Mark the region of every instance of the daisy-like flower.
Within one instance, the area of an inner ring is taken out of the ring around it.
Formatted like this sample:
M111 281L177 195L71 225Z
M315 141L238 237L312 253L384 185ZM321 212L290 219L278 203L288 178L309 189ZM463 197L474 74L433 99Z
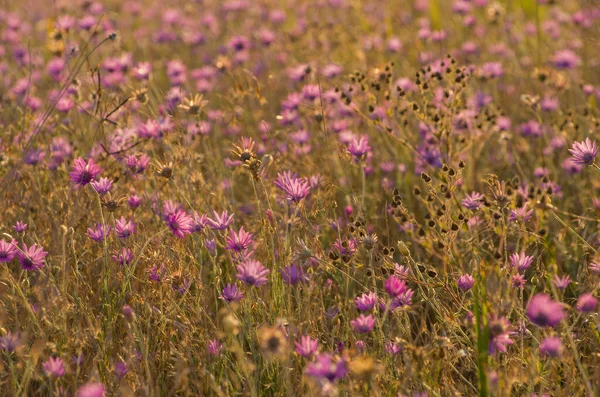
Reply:
M227 244L225 247L226 249L237 252L241 252L246 250L254 244L251 233L246 232L242 226L237 234L234 230L230 230L230 234L227 238Z
M527 280L525 278L523 274L517 274L512 277L512 285L513 287L523 289L526 284Z
M598 300L593 295L589 293L585 293L579 297L576 306L577 310L583 313L591 313L595 311L598 305Z
M556 337L549 337L540 342L539 348L540 356L544 357L557 358L561 356L563 352L563 347L560 338Z
M212 228L216 230L224 230L232 223L234 216L232 213L230 216L226 210L219 214L215 211L213 211L214 215L214 219L208 218L206 220L206 224Z
M553 281L556 288L560 290L564 290L567 288L571 281L570 277L567 275L560 277L556 274L555 277Z
M100 196L103 196L111 190L113 183L113 181L105 177L101 177L100 179L96 181L92 181L90 184L94 189Z
M514 333L511 329L510 323L507 319L503 317L499 317L495 316L488 322L489 333L490 337L488 349L491 355L497 351L504 353L506 353L507 349L507 345L511 345L515 342L511 339L511 335Z
M9 330L4 337L0 337L0 350L10 353L14 352L18 348L20 344L20 335L17 333L12 334Z
M179 108L185 111L189 114L194 116L199 114L202 110L208 103L208 100L203 100L203 95L197 94L192 97L183 99L183 102L179 106Z
M392 297L396 297L403 293L407 290L406 282L400 279L393 275L385 281L385 288L387 293Z
M44 251L42 247L41 247L36 244L34 244L29 247L23 243L22 247L22 251L17 251L17 256L23 270L38 270L44 266L44 259L48 253Z
M523 272L531 266L533 262L533 256L529 256L522 252L520 253L513 253L509 258L512 266L516 268L519 272Z
M289 201L298 202L307 196L310 192L310 186L308 182L303 178L298 178L296 173L292 174L292 171L285 171L282 173L278 173L278 176L275 182L276 187L282 190L286 195L286 197Z
M12 242L7 242L3 240L0 240L0 262L10 262L14 258L17 253L17 249L14 243Z
M193 218L189 215L182 209L177 209L177 210L169 214L167 218L167 223L174 236L181 238L190 233L191 235L194 224Z
M527 307L527 317L535 324L542 327L547 326L553 327L559 324L566 316L564 309L562 304L551 299L549 295L541 293L534 296Z
M594 163L598 150L596 142L590 140L588 136L585 141L579 142L574 142L571 149L568 150L572 154L571 161L580 165L590 165Z
M267 276L270 272L270 270L266 268L257 260L250 259L237 266L237 270L238 272L236 276L238 279L250 285L259 286L267 283L268 279Z
M45 374L49 377L54 378L58 378L64 376L66 372L64 367L64 363L62 359L58 358L50 357L47 361L42 364L43 369Z
M355 160L361 160L371 151L371 147L369 146L368 137L362 136L359 139L353 138L348 147L348 152L353 156Z
M136 224L132 219L128 220L123 216L119 219L115 220L115 230L117 237L122 238L126 238L132 235L136 232Z
M286 267L280 270L284 283L288 285L294 285L308 280L307 276L304 271L302 267L295 264Z
M469 290L473 287L475 282L474 278L470 275L468 274L464 274L458 278L457 282L460 289L465 292Z
M392 341L388 341L385 346L385 350L387 353L392 355L396 355L402 351L402 346L398 343Z
M467 195L465 199L462 201L462 205L466 208L470 210L476 210L480 208L485 197L483 194L476 192L472 192L471 195Z
M79 157L79 158L75 160L72 170L69 174L71 180L75 185L84 186L86 185L96 178L101 172L100 167L95 163L93 159L89 159L87 163L83 158Z
M376 292L369 292L368 294L364 293L360 296L355 299L355 304L357 309L361 311L369 311L373 309L378 300Z
M112 229L109 225L97 224L95 228L96 229L88 228L87 231L87 236L93 240L98 242L102 242L108 235Z
M348 367L347 362L343 359L334 360L334 358L328 353L318 354L315 361L307 366L305 371L308 376L333 382L344 377L348 372Z
M25 223L20 221L17 221L14 227L13 227L16 232L18 233L22 233L26 231L28 227L28 224Z
M307 335L303 335L300 340L300 342L295 342L296 353L303 357L309 358L313 356L318 352L319 344L318 339L313 339Z
M244 296L242 292L239 289L236 284L234 284L228 283L223 289L220 297L227 302L235 302L241 300Z
M515 210L511 210L511 212L509 216L509 221L514 221L525 222L529 220L530 220L533 213L533 209L530 210L525 206L522 207Z
M208 344L208 352L213 356L217 356L221 353L223 346L216 338L211 340L210 340Z
M355 331L359 333L368 333L372 331L375 325L374 317L370 314L366 316L362 314L359 317L351 321L351 324Z
M132 263L134 258L133 256L133 252L129 248L125 247L123 247L121 251L114 251L112 257L112 259L118 263L122 266L131 264Z

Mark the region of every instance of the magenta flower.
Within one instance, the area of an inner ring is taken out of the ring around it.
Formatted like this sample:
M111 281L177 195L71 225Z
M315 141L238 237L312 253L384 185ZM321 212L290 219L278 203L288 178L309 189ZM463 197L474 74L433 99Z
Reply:
M83 158L79 157L79 158L75 160L72 170L69 174L71 180L75 185L84 186L89 183L97 177L101 172L100 167L91 159L86 163Z
M20 221L17 221L14 227L13 227L16 232L18 233L22 233L26 231L28 227L28 224L25 223Z
M148 270L148 276L151 281L157 282L161 282L162 278L166 271L165 265L163 264L162 263L160 268L155 264L149 269Z
M489 343L488 350L491 355L497 351L506 353L507 349L507 345L511 345L515 343L511 338L512 332L510 322L506 318L494 316L495 317L491 318L488 324L490 338Z
M45 374L49 377L54 378L58 378L64 376L66 372L64 367L64 363L62 359L58 358L50 357L47 361L42 364L43 369Z
M516 268L519 272L523 272L529 268L533 262L533 256L524 255L526 254L522 252L518 254L517 253L513 253L509 258L512 266Z
M115 230L117 237L122 238L126 238L132 235L136 232L136 224L132 219L128 220L123 216L119 219L115 220Z
M41 247L36 244L34 244L29 247L23 243L22 247L22 251L17 251L17 256L23 270L32 270L36 271L43 267L44 267L44 259L48 253L44 251L42 247Z
M117 379L121 379L125 377L129 371L129 370L126 363L127 362L119 361L115 363L114 368L114 373Z
M128 248L127 247L123 247L121 251L114 251L112 257L112 259L118 263L122 266L131 264L132 263L134 258L133 255L132 251Z
M223 346L216 338L211 340L210 340L208 344L208 352L213 356L217 356L221 353Z
M224 230L232 223L234 215L229 215L226 210L219 214L215 211L213 211L214 215L214 219L208 218L206 220L206 224L212 228L216 230Z
M0 262L9 262L14 258L17 253L17 249L14 242L7 242L3 240L0 240Z
M466 208L470 210L476 210L480 208L483 203L483 201L485 197L483 194L476 192L472 192L471 195L467 195L463 201L462 200L462 205Z
M111 190L113 183L113 181L105 177L101 177L100 179L96 181L92 181L90 184L94 189L100 196L103 196Z
M458 278L457 282L460 289L465 292L469 290L473 287L475 282L474 278L470 275L468 274L464 274Z
M552 56L551 61L554 66L558 69L572 69L578 66L582 62L578 55L571 50L566 49L558 51Z
M355 331L359 333L368 333L372 331L375 325L375 321L374 317L370 314L366 316L361 314L357 318L351 321L351 324Z
M225 247L226 249L237 252L241 252L246 250L254 244L251 233L246 232L242 226L237 234L234 230L230 230L230 234L227 238L227 244Z
M192 233L193 226L194 222L193 218L181 209L177 209L176 211L168 215L167 223L169 227L173 234L177 237L182 238L186 235Z
M327 353L317 355L316 361L308 365L305 371L308 376L333 382L344 377L348 372L347 362L343 359L334 360L332 356Z
M564 290L567 288L571 281L570 277L567 275L560 277L556 274L555 277L553 281L555 286L560 290Z
M511 210L511 212L509 216L509 221L513 221L524 222L530 220L533 213L533 208L532 210L528 210L526 206L521 207L515 210Z
M237 267L238 274L235 276L240 280L250 285L259 286L267 283L268 280L267 275L271 272L266 268L258 261L250 259L239 265Z
M579 297L576 306L577 310L583 313L591 313L596 311L598 303L598 300L593 295L589 293L585 293Z
M309 358L313 356L318 352L319 344L318 339L313 339L307 335L303 335L300 340L300 342L295 342L296 351L300 356L304 357Z
M235 302L241 300L244 296L242 292L239 289L236 284L234 284L228 283L223 289L220 297L227 302Z
M98 242L102 242L108 235L112 229L109 225L97 224L95 228L96 229L88 228L87 231L87 236L93 240Z
M363 293L361 296L356 298L355 300L355 304L358 310L363 311L368 311L372 310L377 302L377 294L374 292L370 292L367 294Z
M527 317L535 324L542 327L547 326L553 327L559 324L566 316L564 309L562 304L551 299L549 295L541 293L534 296L527 307Z
M590 165L594 163L598 150L597 145L595 141L591 141L588 136L585 141L579 142L574 142L571 149L568 149L572 156L571 160L573 163L581 165Z
M280 270L284 283L288 285L294 285L308 280L307 276L304 271L302 267L295 264L286 267Z
M540 343L539 348L540 356L543 357L557 358L562 356L563 350L563 346L560 338L556 337L547 337Z
M303 178L298 178L296 173L292 174L291 171L285 171L282 173L278 173L278 176L275 182L275 185L286 194L286 197L289 201L298 202L307 196L310 192L310 186L308 182Z
M403 293L407 290L406 282L400 279L393 275L385 281L385 288L387 293L392 297L396 297Z
M348 146L348 152L357 160L361 160L371 151L371 147L369 146L368 137L361 136L358 140L354 137Z
M523 274L517 274L512 277L512 286L516 288L521 288L522 290L525 286L527 281Z
M87 383L79 388L77 392L77 397L104 397L106 394L106 389L102 383Z
M392 355L396 355L402 351L402 346L398 343L392 341L388 341L385 346L385 350L387 353Z
M0 350L10 353L14 352L18 348L20 344L20 337L18 333L11 333L9 330L4 337L0 337Z

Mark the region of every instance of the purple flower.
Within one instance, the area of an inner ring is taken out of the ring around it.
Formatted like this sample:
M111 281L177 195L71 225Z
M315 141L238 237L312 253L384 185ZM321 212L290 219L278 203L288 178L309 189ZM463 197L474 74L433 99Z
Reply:
M398 279L396 276L392 275L385 282L385 288L387 293L392 297L396 297L405 292L406 292L407 288L405 281Z
M7 242L3 240L0 240L0 262L9 262L14 258L17 253L17 249L14 242Z
M475 282L474 278L470 275L468 274L464 274L458 278L457 282L460 289L465 292L469 290L473 287Z
M58 378L64 376L66 372L64 367L64 363L62 359L58 358L50 357L47 361L42 364L43 370L45 374L49 377L54 378Z
M585 293L579 297L576 306L577 310L583 313L590 313L595 312L598 304L598 300L593 295L589 293Z
M102 242L108 235L112 229L109 225L97 224L95 228L96 229L88 228L87 231L87 236L93 240L98 242Z
M385 350L387 353L392 355L396 355L402 351L402 346L398 343L392 341L388 341L385 346Z
M406 279L410 273L410 269L407 267L403 265L399 265L398 263L394 263L394 275L400 279Z
M127 247L123 247L121 251L114 251L112 257L113 261L114 260L122 266L131 264L133 261L133 255L132 251L128 248Z
M573 163L581 165L589 165L593 164L598 151L597 145L595 141L591 141L588 136L585 141L579 142L574 142L571 149L568 149L572 156L571 160Z
M123 216L119 219L115 220L115 230L117 237L122 238L126 238L130 236L136 232L136 224L132 219L128 220Z
M516 268L519 272L523 272L529 268L533 262L534 257L526 255L522 252L518 254L517 253L513 253L509 258L512 266Z
M512 277L512 286L516 288L520 288L523 289L526 284L527 280L525 278L523 274L517 274Z
M286 267L280 270L284 283L288 285L293 285L297 284L301 282L307 281L307 277L302 267L295 264Z
M218 356L221 352L223 346L216 338L211 340L210 340L208 344L208 352L213 356Z
M267 283L268 279L267 276L270 272L269 269L265 268L260 262L252 259L250 259L239 265L237 267L238 274L235 276L240 280L250 285L259 286Z
M14 227L13 227L16 232L18 233L22 233L26 231L28 227L28 224L25 223L20 221L17 221Z
M504 353L506 353L507 349L507 345L511 345L515 342L510 338L513 333L511 330L510 322L506 318L494 316L488 323L489 333L490 337L488 349L491 355L497 351Z
M533 323L539 326L550 326L552 327L558 325L566 316L563 305L551 299L549 295L541 293L534 296L527 307L527 316Z
M462 201L462 205L466 208L470 210L476 210L480 208L482 204L482 202L485 196L483 194L476 192L472 192L471 195L467 195L465 199Z
M357 318L351 321L351 324L355 331L359 333L368 333L372 331L375 325L374 317L370 314L366 316L361 314Z
M313 356L317 353L319 346L318 339L313 339L307 335L303 335L300 340L300 342L295 342L296 351L300 356L309 358Z
M569 276L567 275L560 277L556 274L553 282L557 289L563 290L567 288L571 281Z
M235 302L241 300L244 296L242 292L239 289L236 284L234 284L228 283L223 289L221 295L221 299L225 300L227 302Z
M126 363L122 361L119 361L115 363L114 369L114 373L117 378L117 379L121 379L125 377L127 374L129 370Z
M206 224L212 228L216 230L224 230L232 223L234 215L229 215L227 211L223 211L221 214L217 214L217 212L213 211L214 215L214 219L208 218L206 220Z
M185 237L186 234L191 234L193 227L193 218L181 209L177 209L177 210L169 214L167 218L167 223L171 231L176 237L181 238Z
M139 207L141 204L142 199L134 193L132 193L128 198L127 202L130 208L133 210Z
M22 251L17 251L17 256L23 270L38 270L44 266L44 259L48 253L44 251L42 247L41 247L36 244L34 244L29 247L23 243L22 247Z
M237 252L241 252L246 250L254 244L251 233L246 232L242 226L237 234L234 230L230 230L230 234L227 238L227 244L225 247L226 249Z
M160 270L155 263L150 269L149 269L148 270L148 276L150 280L155 282L159 282L163 279L162 278L165 273L166 269L164 264L161 264Z
M106 392L105 386L101 383L87 383L79 388L77 392L77 397L104 397Z
M113 181L105 177L101 177L98 181L93 181L92 180L91 185L97 193L101 196L103 196L111 190L113 183Z
M361 136L358 140L354 137L348 146L348 152L357 160L361 160L371 151L371 147L369 146L368 137Z
M515 210L511 210L511 212L509 216L509 221L515 221L524 222L530 220L533 213L533 210L528 210L526 206L521 207Z
M561 356L563 351L563 347L560 338L556 337L547 337L540 343L539 348L540 356L545 357L557 358Z
M370 292L367 294L363 293L361 296L356 298L355 300L355 304L358 310L364 311L368 311L372 310L377 302L377 294L374 292Z
M558 69L572 69L578 66L581 61L579 57L572 51L568 49L558 51L552 56L551 61L554 66Z
M283 173L279 173L276 182L275 180L275 185L280 189L286 194L286 198L291 201L298 202L302 199L306 197L310 192L310 187L308 182L303 178L298 178L296 174L292 174L291 171L284 171Z
M9 331L5 336L1 337L0 338L0 350L2 350L8 353L12 353L13 352L17 349L20 344L20 340L18 332L14 334Z
M83 158L79 157L79 158L75 160L72 170L69 174L71 181L76 185L84 186L89 183L97 177L101 172L100 167L95 163L93 159L90 159L87 163Z
M343 359L334 360L330 354L326 353L318 354L314 362L308 365L305 372L308 376L325 380L332 382L342 378L347 374L348 370L346 361Z

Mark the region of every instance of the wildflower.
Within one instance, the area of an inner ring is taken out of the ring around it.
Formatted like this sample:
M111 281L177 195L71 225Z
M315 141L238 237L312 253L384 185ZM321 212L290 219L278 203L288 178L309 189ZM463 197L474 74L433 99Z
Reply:
M533 261L533 256L531 256L525 255L522 251L520 254L514 253L509 257L512 266L516 268L519 272L523 272L530 267Z
M102 383L87 383L79 388L77 392L77 397L104 397L106 394L106 389Z
M520 288L523 289L527 281L524 276L523 274L517 274L512 277L512 286L516 288Z
M97 193L101 196L103 196L111 190L113 183L113 181L105 177L101 177L98 181L93 181L92 180L91 185Z
M223 346L216 338L211 340L210 340L208 344L208 352L213 356L218 356L221 352Z
M521 207L515 210L511 210L511 212L508 219L510 221L516 221L523 222L528 221L530 220L533 213L533 208L532 210L528 210L526 206Z
M71 181L76 185L84 186L89 183L97 177L101 172L100 167L95 163L93 159L90 159L87 163L83 158L79 157L79 158L75 160L72 170L69 174Z
M214 219L208 218L206 220L206 224L212 228L216 230L224 230L232 223L234 215L229 215L227 211L223 211L221 214L217 214L217 212L213 211L214 215Z
M576 306L577 310L583 313L590 313L595 312L598 304L598 301L593 295L589 293L585 293L579 297Z
M402 350L402 346L398 343L392 341L388 341L385 346L385 350L388 354L395 355L401 352Z
M563 290L567 288L571 281L569 276L567 275L560 277L557 275L555 275L554 281L553 281L555 286L560 290Z
M237 266L238 273L236 277L240 280L250 285L259 286L267 283L268 279L267 276L270 271L266 268L258 261L250 259Z
M539 326L550 326L552 327L558 325L566 316L563 306L559 303L553 300L546 294L541 293L534 296L527 307L527 316L533 323Z
M399 265L398 263L394 263L394 274L397 278L401 279L405 279L408 277L410 270L409 268L403 265Z
M368 311L372 310L377 302L377 294L374 292L370 292L367 294L363 293L361 296L356 298L355 300L355 304L358 310L364 311Z
M58 378L64 376L66 372L64 367L64 363L62 359L58 358L50 357L47 361L42 364L43 369L45 374L49 377L54 378Z
M132 322L134 318L135 314L132 308L128 305L124 305L122 308L122 312L123 316L128 322Z
M353 138L348 147L348 152L357 160L361 160L371 151L371 147L369 145L368 138L362 135L359 139Z
M17 249L14 242L7 242L3 240L0 240L0 262L9 262L14 258L17 253Z
M556 337L547 337L540 343L539 348L540 356L545 357L557 358L561 356L563 352L563 346L560 338Z
M554 66L558 69L572 69L578 66L581 61L579 57L571 50L567 49L558 51L552 56L551 61Z
M133 261L133 255L132 251L128 248L127 247L123 247L121 251L114 251L112 257L112 259L118 263L122 266L131 264Z
M38 270L44 266L44 259L48 253L44 251L42 247L41 247L36 244L34 244L29 247L23 243L22 250L17 252L17 256L23 270Z
M115 221L115 230L117 237L122 238L126 238L130 236L136 232L136 224L132 219L128 220L122 215L121 218Z
M317 355L315 362L308 365L305 371L308 376L333 382L344 377L348 372L348 367L346 361L343 359L334 360L332 356L328 353L325 353Z
M488 351L492 354L497 351L504 353L507 351L507 345L511 345L515 342L510 338L513 333L511 330L510 322L506 318L494 316L488 323L489 332L490 338Z
M227 302L235 302L241 300L244 296L242 292L239 289L236 284L234 284L228 283L223 289L221 293L221 299L225 300Z
M251 233L246 232L242 226L237 234L234 230L230 230L230 236L227 237L227 244L225 247L226 249L237 252L241 252L246 250L254 244Z
M396 297L405 292L407 288L405 281L398 279L396 276L392 275L385 282L385 288L387 293L392 297Z
M259 343L262 351L266 358L279 358L283 357L287 354L288 344L284 334L279 327L267 327L263 326L258 331Z
M166 270L164 264L161 264L161 266L159 270L156 264L149 269L148 270L148 276L150 280L156 282L160 282Z
M134 210L140 206L141 204L142 199L134 193L128 197L127 202L129 206L132 210Z
M374 317L370 314L366 316L362 314L359 317L351 321L351 324L355 331L359 333L368 333L372 331L375 325Z
M470 210L476 210L480 208L485 197L483 194L476 192L472 192L471 195L467 195L465 199L462 201L462 205L466 208Z
M177 237L182 238L187 234L191 234L193 226L193 218L181 209L177 209L174 213L169 214L167 218L167 223L172 233Z
M295 264L286 267L280 270L284 283L288 285L294 285L307 280L307 277L302 267Z
M23 233L27 230L28 226L29 225L25 223L20 221L17 221L14 227L13 227L16 232L19 233Z
M291 201L298 202L302 199L306 197L310 192L310 187L308 182L303 178L298 178L296 174L292 174L291 171L284 171L283 173L279 173L275 184L279 189L283 190L286 195L286 198Z
M10 353L14 352L20 344L20 340L18 332L14 334L9 331L6 335L0 338L0 350Z
M126 363L122 361L119 361L115 363L114 369L114 373L117 379L121 379L125 377L129 371L129 370Z
M318 352L319 344L318 339L313 339L307 335L303 335L300 340L300 342L295 342L296 350L297 354L303 357L309 358L313 356Z
M574 142L571 149L568 149L572 156L571 160L573 163L581 165L589 165L593 164L598 151L597 145L595 141L591 141L588 136L585 141L579 142Z
M470 275L468 274L464 274L458 278L458 286L461 290L466 292L472 288L475 282L474 278Z
M89 228L87 229L87 233L86 235L93 240L98 242L102 242L108 235L112 229L109 225L97 224L95 228L96 229Z

